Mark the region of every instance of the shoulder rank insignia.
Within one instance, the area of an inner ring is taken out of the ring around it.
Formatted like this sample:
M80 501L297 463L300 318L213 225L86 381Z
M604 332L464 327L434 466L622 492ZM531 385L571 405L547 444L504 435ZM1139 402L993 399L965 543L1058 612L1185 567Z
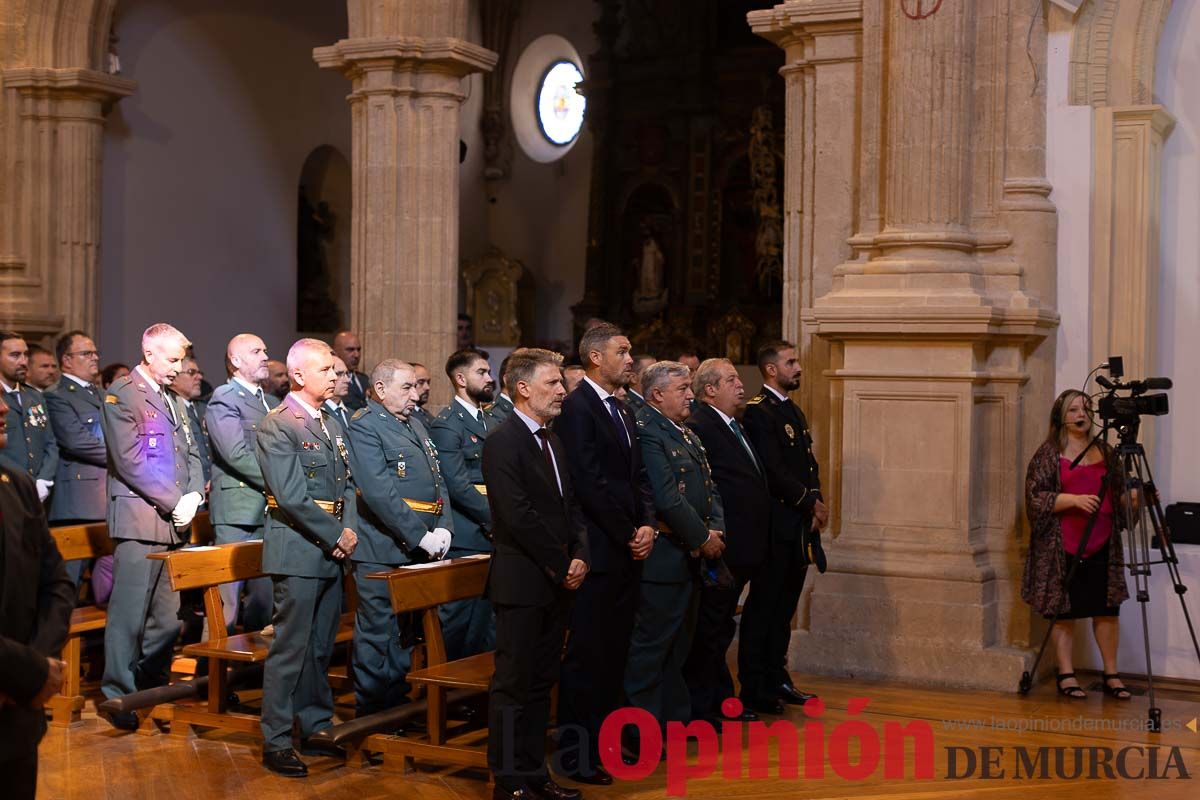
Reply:
M796 436L795 430L790 423L786 423L784 427L785 432L789 439L790 440L794 441Z
M119 401L115 395L111 394L107 394L104 401L108 404L117 404Z
M747 405L755 405L760 403L764 400L764 396L760 394L754 397L747 401Z
M351 417L351 421L356 420L361 417L369 413L366 407L356 410Z
M0 482L9 483L10 479L8 475L0 472Z
M280 413L284 410L285 406L282 402L276 406L267 413L271 414L275 414Z

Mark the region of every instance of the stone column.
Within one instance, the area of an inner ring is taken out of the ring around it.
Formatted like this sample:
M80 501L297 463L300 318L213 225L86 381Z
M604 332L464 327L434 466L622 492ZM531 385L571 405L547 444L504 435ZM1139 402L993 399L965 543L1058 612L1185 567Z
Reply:
M459 111L465 95L464 76L493 68L497 54L464 40L467 26L466 0L440 1L424 0L382 5L363 1L350 3L350 38L313 51L319 66L341 70L351 81L353 205L351 287L351 326L362 335L367 369L383 358L398 357L426 364L435 381L435 397L448 392L440 366L455 347L459 268L458 258L459 202Z
M835 519L829 573L815 578L806 632L793 638L792 667L801 671L899 679L919 683L1013 689L1026 660L1027 626L1014 621L1013 568L1019 561L1025 412L1040 424L1046 409L1024 407L1030 374L1054 347L1037 348L1057 321L1040 289L1053 281L1053 216L1042 167L1044 84L1026 78L1031 67L1023 47L1030 20L997 3L804 2L793 0L773 9L777 21L794 25L802 46L821 41L805 29L825 14L861 12L860 61L839 104L832 95L824 109L802 108L804 137L824 126L855 148L854 157L825 163L826 153L803 162L814 178L787 176L789 193L801 184L801 218L816 222L801 228L799 252L786 251L802 264L838 218L850 220L844 240L849 256L831 270L826 287L814 268L811 306L802 312L805 330L829 346L829 458L823 465L823 480ZM1032 56L1044 75L1044 37L1033 38ZM1019 213L1050 215L1050 227L1019 218ZM818 98L823 59L814 59Z
M87 69L14 68L3 71L3 97L0 101L0 154L0 316L0 324L45 341L65 329L78 328L95 333L99 324L98 283L102 141L104 118L113 102L134 92L135 82Z
M1160 105L1097 108L1095 112L1094 169L1092 224L1090 364L1098 364L1110 355L1123 355L1126 375L1135 379L1156 373L1155 342L1157 338L1159 214L1161 191L1161 163L1163 146L1174 125L1174 118Z

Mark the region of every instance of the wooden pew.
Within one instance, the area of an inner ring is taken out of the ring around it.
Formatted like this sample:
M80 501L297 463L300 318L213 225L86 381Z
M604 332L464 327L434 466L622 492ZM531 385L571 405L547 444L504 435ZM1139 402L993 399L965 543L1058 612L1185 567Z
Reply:
M81 724L81 711L84 705L84 698L81 693L81 670L82 636L90 631L103 630L108 619L105 608L89 605L77 607L72 613L67 642L60 657L66 664L63 689L47 703L53 713L49 725L56 727L68 727ZM113 554L113 545L105 522L87 524L51 527L50 531L64 561L90 560ZM192 543L211 542L213 531L207 511L198 513L192 527Z
M187 735L192 725L234 730L261 736L259 716L232 712L227 709L229 686L228 669L231 663L257 664L266 661L271 639L256 631L230 635L225 631L223 603L219 587L224 584L263 577L261 566L263 542L258 540L221 545L195 547L148 555L149 559L162 560L173 590L201 589L204 593L204 604L210 638L206 641L183 646L183 656L208 659L208 682L205 702L201 704L178 703L155 707L150 715L156 719L171 721L172 735ZM339 643L350 641L353 634L353 609L343 615L335 641Z
M410 769L415 758L466 766L486 767L486 745L455 743L448 741L446 721L446 696L452 690L487 691L494 668L494 652L488 652L448 663L438 610L440 604L482 596L486 585L490 556L474 556L422 565L413 565L371 575L367 578L388 581L392 610L397 614L420 612L425 639L426 661L425 667L408 672L407 680L411 684L424 687L427 695L427 734L424 740L412 737L375 734L365 740L361 749L386 755L400 756L404 770Z

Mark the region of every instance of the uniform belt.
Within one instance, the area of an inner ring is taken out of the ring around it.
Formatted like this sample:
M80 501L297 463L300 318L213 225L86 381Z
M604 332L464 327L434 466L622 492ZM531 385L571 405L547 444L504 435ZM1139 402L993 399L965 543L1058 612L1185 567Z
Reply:
M442 514L443 508L443 501L440 497L436 502L425 501L407 498L401 498L413 511L438 515Z
M339 520L342 519L344 508L344 499L340 498L336 501L318 500L313 501L320 509L336 516ZM280 510L279 506L276 499L273 495L266 495L267 509Z
M486 484L473 484L474 488L482 495L486 497L487 495L487 489Z

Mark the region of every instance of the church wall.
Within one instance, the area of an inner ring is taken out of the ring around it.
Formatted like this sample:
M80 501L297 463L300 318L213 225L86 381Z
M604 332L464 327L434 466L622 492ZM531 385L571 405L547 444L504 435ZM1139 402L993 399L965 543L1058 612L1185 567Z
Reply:
M507 177L497 181L485 181L482 175L482 141L478 131L478 113L469 114L471 99L464 108L464 119L474 118L467 141L470 147L463 174L460 255L465 261L480 255L489 243L500 248L507 255L523 262L535 287L536 330L523 332L524 341L544 343L571 339L571 308L583 295L592 147L592 135L586 125L577 143L562 159L551 163L538 163L529 158L512 138L510 119L511 168ZM586 79L588 72L587 58L598 47L591 27L598 5L594 3L564 3L553 0L529 0L523 3L514 27L506 68L506 99L511 86L509 79L519 56L528 44L543 34L556 34L570 41L582 59ZM482 92L482 79L472 77L472 99Z
M140 333L148 323L164 319L177 325L195 342L202 367L212 383L223 381L223 350L230 336L245 329L262 334L273 356L282 357L296 336L296 255L297 187L306 157L318 146L331 145L350 158L350 118L345 77L314 64L312 49L346 37L346 4L314 0L214 0L188 5L157 0L121 0L116 23L123 76L138 81L137 93L119 103L106 124L104 143L100 335L103 362L136 359ZM348 214L337 223L349 237Z
M1172 6L1158 49L1154 102L1163 104L1177 121L1165 145L1162 168L1158 369L1154 373L1171 377L1175 383L1170 398L1171 414L1156 423L1152 452L1158 484L1166 502L1200 501L1200 471L1195 460L1200 444L1200 418L1195 411L1200 404L1200 363L1197 359L1197 347L1200 342L1200 181L1200 83L1195 79L1200 72L1200 3L1176 2Z
M1193 78L1200 67L1200 4L1175 2L1160 40L1154 97L1177 121L1165 144L1162 166L1157 364L1151 373L1172 377L1176 387L1170 391L1171 414L1154 422L1152 432L1144 438L1164 503L1200 499L1200 472L1194 466L1194 454L1200 442L1200 420L1192 411L1200 394L1200 369L1196 368L1195 343L1200 341L1200 194L1200 86ZM1068 14L1052 4L1048 71L1047 170L1059 216L1058 259L1058 309L1062 320L1058 332L1056 390L1079 386L1093 365L1088 361L1089 327L1106 321L1090 319L1090 249L1093 142L1093 108L1068 105L1067 84L1072 22Z

